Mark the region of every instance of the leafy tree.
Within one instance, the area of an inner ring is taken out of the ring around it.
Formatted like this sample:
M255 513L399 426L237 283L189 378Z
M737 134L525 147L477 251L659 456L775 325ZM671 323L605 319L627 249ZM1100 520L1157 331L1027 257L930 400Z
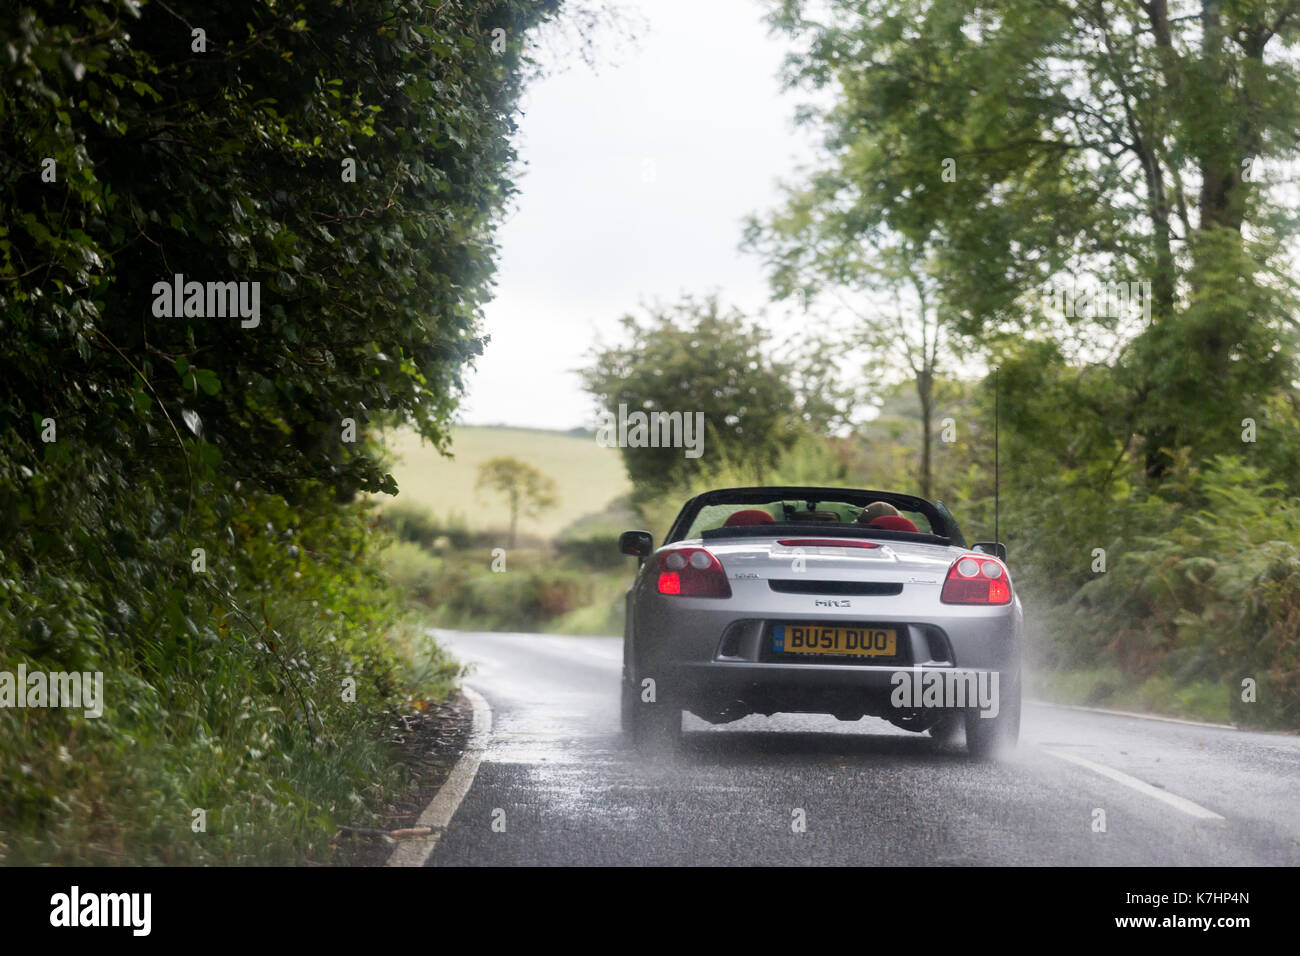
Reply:
M799 292L806 302L817 296L831 297L854 317L855 325L844 342L849 349L865 349L870 377L877 393L895 383L899 367L909 374L920 404L922 434L916 480L922 497L933 498L934 393L942 362L950 357L951 318L940 295L939 280L931 265L932 254L924 246L874 229L863 234L860 223L837 214L836 196L820 191L826 180L820 177L807 190L787 190L788 206L763 223L752 217L746 228L745 246L762 254L770 270L774 296L782 300Z
M0 712L5 767L34 766L33 774L0 774L0 822L18 858L46 862L74 852L115 859L124 845L142 862L246 861L271 827L276 861L330 844L331 824L382 779L373 720L400 690L395 652L386 639L395 611L372 554L377 542L355 492L396 490L370 434L376 425L403 419L443 447L466 365L481 350L480 315L495 273L494 229L512 194L514 118L531 29L557 15L555 0L347 0L332 4L115 0L75 4L23 0L0 8L0 486L0 663L107 672L105 684L124 690L91 735L70 735L60 714ZM229 802L231 841L157 846L162 799ZM249 316L184 313L161 314L155 284L185 281L244 283ZM329 788L296 790L287 767L319 767L322 751L350 754ZM236 793L279 794L274 816L259 806L261 827L238 815ZM95 819L94 829L33 838L32 821ZM104 768L73 780L50 755L71 747L73 765ZM276 764L228 761L271 740ZM99 815L58 809L106 805L118 806L112 826ZM342 704L336 689L343 675L357 682L355 703Z
M480 350L479 314L492 289L494 224L513 191L511 134L527 29L555 14L556 4L516 0L470 4L369 0L310 8L233 2L121 3L21 4L0 11L0 31L11 44L0 65L0 369L0 529L7 558L55 571L59 555L82 554L115 596L105 606L136 603L136 619L159 621L157 586L128 577L137 573L173 583L193 545L226 530L265 493L317 508L319 487L348 502L358 490L395 491L368 433L378 423L404 418L441 446L466 365ZM260 314L245 327L239 316L157 315L155 283L187 280L259 283ZM213 604L179 588L166 599L173 619L208 614Z
M531 517L556 504L556 487L554 481L526 462L511 456L498 456L483 462L479 465L476 490L489 489L505 496L509 504L510 516L508 547L514 548L519 514Z
M1094 699L1155 701L1166 713L1199 696L1226 714L1244 673L1264 674L1273 708L1231 706L1252 720L1294 723L1296 591L1291 497L1297 491L1296 276L1291 260L1298 222L1284 172L1298 152L1300 3L1284 0L1166 2L1162 0L944 0L772 0L772 23L796 40L786 78L824 94L799 116L822 132L824 147L814 167L749 239L766 256L775 294L849 293L856 312L891 293L900 259L929 284L926 296L950 343L1001 368L1002 525L1027 609L1036 617L1036 655L1044 665L1095 670ZM987 379L958 389L970 426L961 434L966 472L952 471L945 494L967 527L991 529L992 393ZM1149 280L1149 315L1060 312L1043 291ZM883 418L855 437L855 454L886 438L911 445L910 432Z
M759 484L805 425L794 364L773 359L767 350L771 335L734 309L724 310L714 296L699 299L687 297L674 306L650 308L644 322L628 314L621 321L627 341L624 345L597 347L591 351L589 363L580 373L585 388L611 417L618 418L620 406L630 413L679 413L684 418L703 413L704 431L700 458L688 458L681 447L623 447L621 451L638 503L664 492L691 486L691 476L735 469Z
M477 328L494 267L493 223L512 193L510 137L526 28L553 13L556 4L519 1L462 4L385 0L271 6L242 2L145 4L113 3L6 7L0 29L13 43L0 68L0 196L7 228L0 236L0 336L4 343L3 425L30 437L32 413L55 417L79 440L130 460L133 441L170 442L175 462L226 459L243 481L290 494L303 479L317 476L345 493L394 489L369 444L342 440L344 418L361 431L387 417L407 419L441 448L462 386L462 368L482 350ZM193 281L260 281L260 323L244 329L237 318L154 315L154 284L177 274ZM121 425L98 428L105 413Z
M860 0L778 0L771 21L801 43L789 62L788 80L835 91L832 105L803 113L823 125L828 157L816 215L834 215L858 236L876 227L935 248L945 309L961 331L976 335L1007 328L1032 328L1041 313L1032 300L1043 286L1080 276L1151 281L1151 324L1140 330L1121 359L1126 418L1149 477L1160 479L1174 449L1187 444L1201 457L1231 447L1243 416L1262 407L1293 372L1288 316L1294 311L1286 249L1296 229L1277 171L1300 150L1294 133L1300 114L1300 66L1287 50L1300 36L1300 6L1289 0L1236 3L1210 0L1182 9L1162 0L1092 0L1044 5L1034 0L958 0L951 2ZM1098 322L1097 338L1124 333L1113 320Z

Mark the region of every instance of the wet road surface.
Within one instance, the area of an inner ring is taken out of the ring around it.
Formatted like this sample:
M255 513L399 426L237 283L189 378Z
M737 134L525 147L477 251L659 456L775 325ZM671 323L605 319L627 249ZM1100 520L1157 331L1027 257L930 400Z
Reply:
M492 735L476 777L428 865L935 865L1298 865L1300 857L1300 737L1202 727L1025 704L1020 747L998 763L976 763L966 756L961 741L947 746L872 718L851 722L806 715L755 716L716 728L687 714L681 752L667 757L643 758L629 748L618 729L622 639L438 631L438 639L472 669L464 681L487 698L493 710Z

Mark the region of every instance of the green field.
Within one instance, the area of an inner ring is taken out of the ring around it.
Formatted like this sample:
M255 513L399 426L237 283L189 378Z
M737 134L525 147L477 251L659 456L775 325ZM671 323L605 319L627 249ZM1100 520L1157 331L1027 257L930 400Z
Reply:
M520 518L520 534L551 537L579 518L604 510L611 501L631 491L618 450L599 446L593 437L578 437L561 431L487 427L459 427L452 430L452 458L443 457L411 431L403 430L388 435L387 444L395 456L393 473L400 489L397 499L382 499L423 505L440 518L456 513L463 515L472 530L505 528L509 521L508 507L498 495L475 492L478 465L495 456L514 456L530 464L555 481L558 489L557 505L534 518Z

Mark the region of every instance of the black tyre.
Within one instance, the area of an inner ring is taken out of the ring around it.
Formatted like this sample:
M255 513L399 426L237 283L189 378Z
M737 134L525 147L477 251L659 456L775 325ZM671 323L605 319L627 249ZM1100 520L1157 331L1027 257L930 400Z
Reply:
M676 749L681 740L682 709L665 700L646 702L641 700L635 684L625 681L623 691L624 727L633 745L642 753L655 753L670 752Z
M970 755L978 759L992 759L1013 749L1018 742L1021 708L1021 692L1018 676L1007 692L1002 693L997 716L990 718L982 717L977 709L968 710L965 717L967 748Z
M625 673L621 682L620 713L621 730L626 735L631 736L634 730L635 710L638 704L636 688Z

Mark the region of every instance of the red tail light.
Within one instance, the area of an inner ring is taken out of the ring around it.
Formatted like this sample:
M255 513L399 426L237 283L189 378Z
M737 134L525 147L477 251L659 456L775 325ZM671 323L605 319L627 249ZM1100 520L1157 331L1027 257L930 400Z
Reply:
M968 555L958 559L950 568L941 595L941 602L953 604L1003 605L1011 602L1011 587L1007 570L998 560L982 555Z
M658 577L657 588L660 594L679 596L729 598L732 594L724 569L715 556L704 548L677 548L661 553L658 559Z

